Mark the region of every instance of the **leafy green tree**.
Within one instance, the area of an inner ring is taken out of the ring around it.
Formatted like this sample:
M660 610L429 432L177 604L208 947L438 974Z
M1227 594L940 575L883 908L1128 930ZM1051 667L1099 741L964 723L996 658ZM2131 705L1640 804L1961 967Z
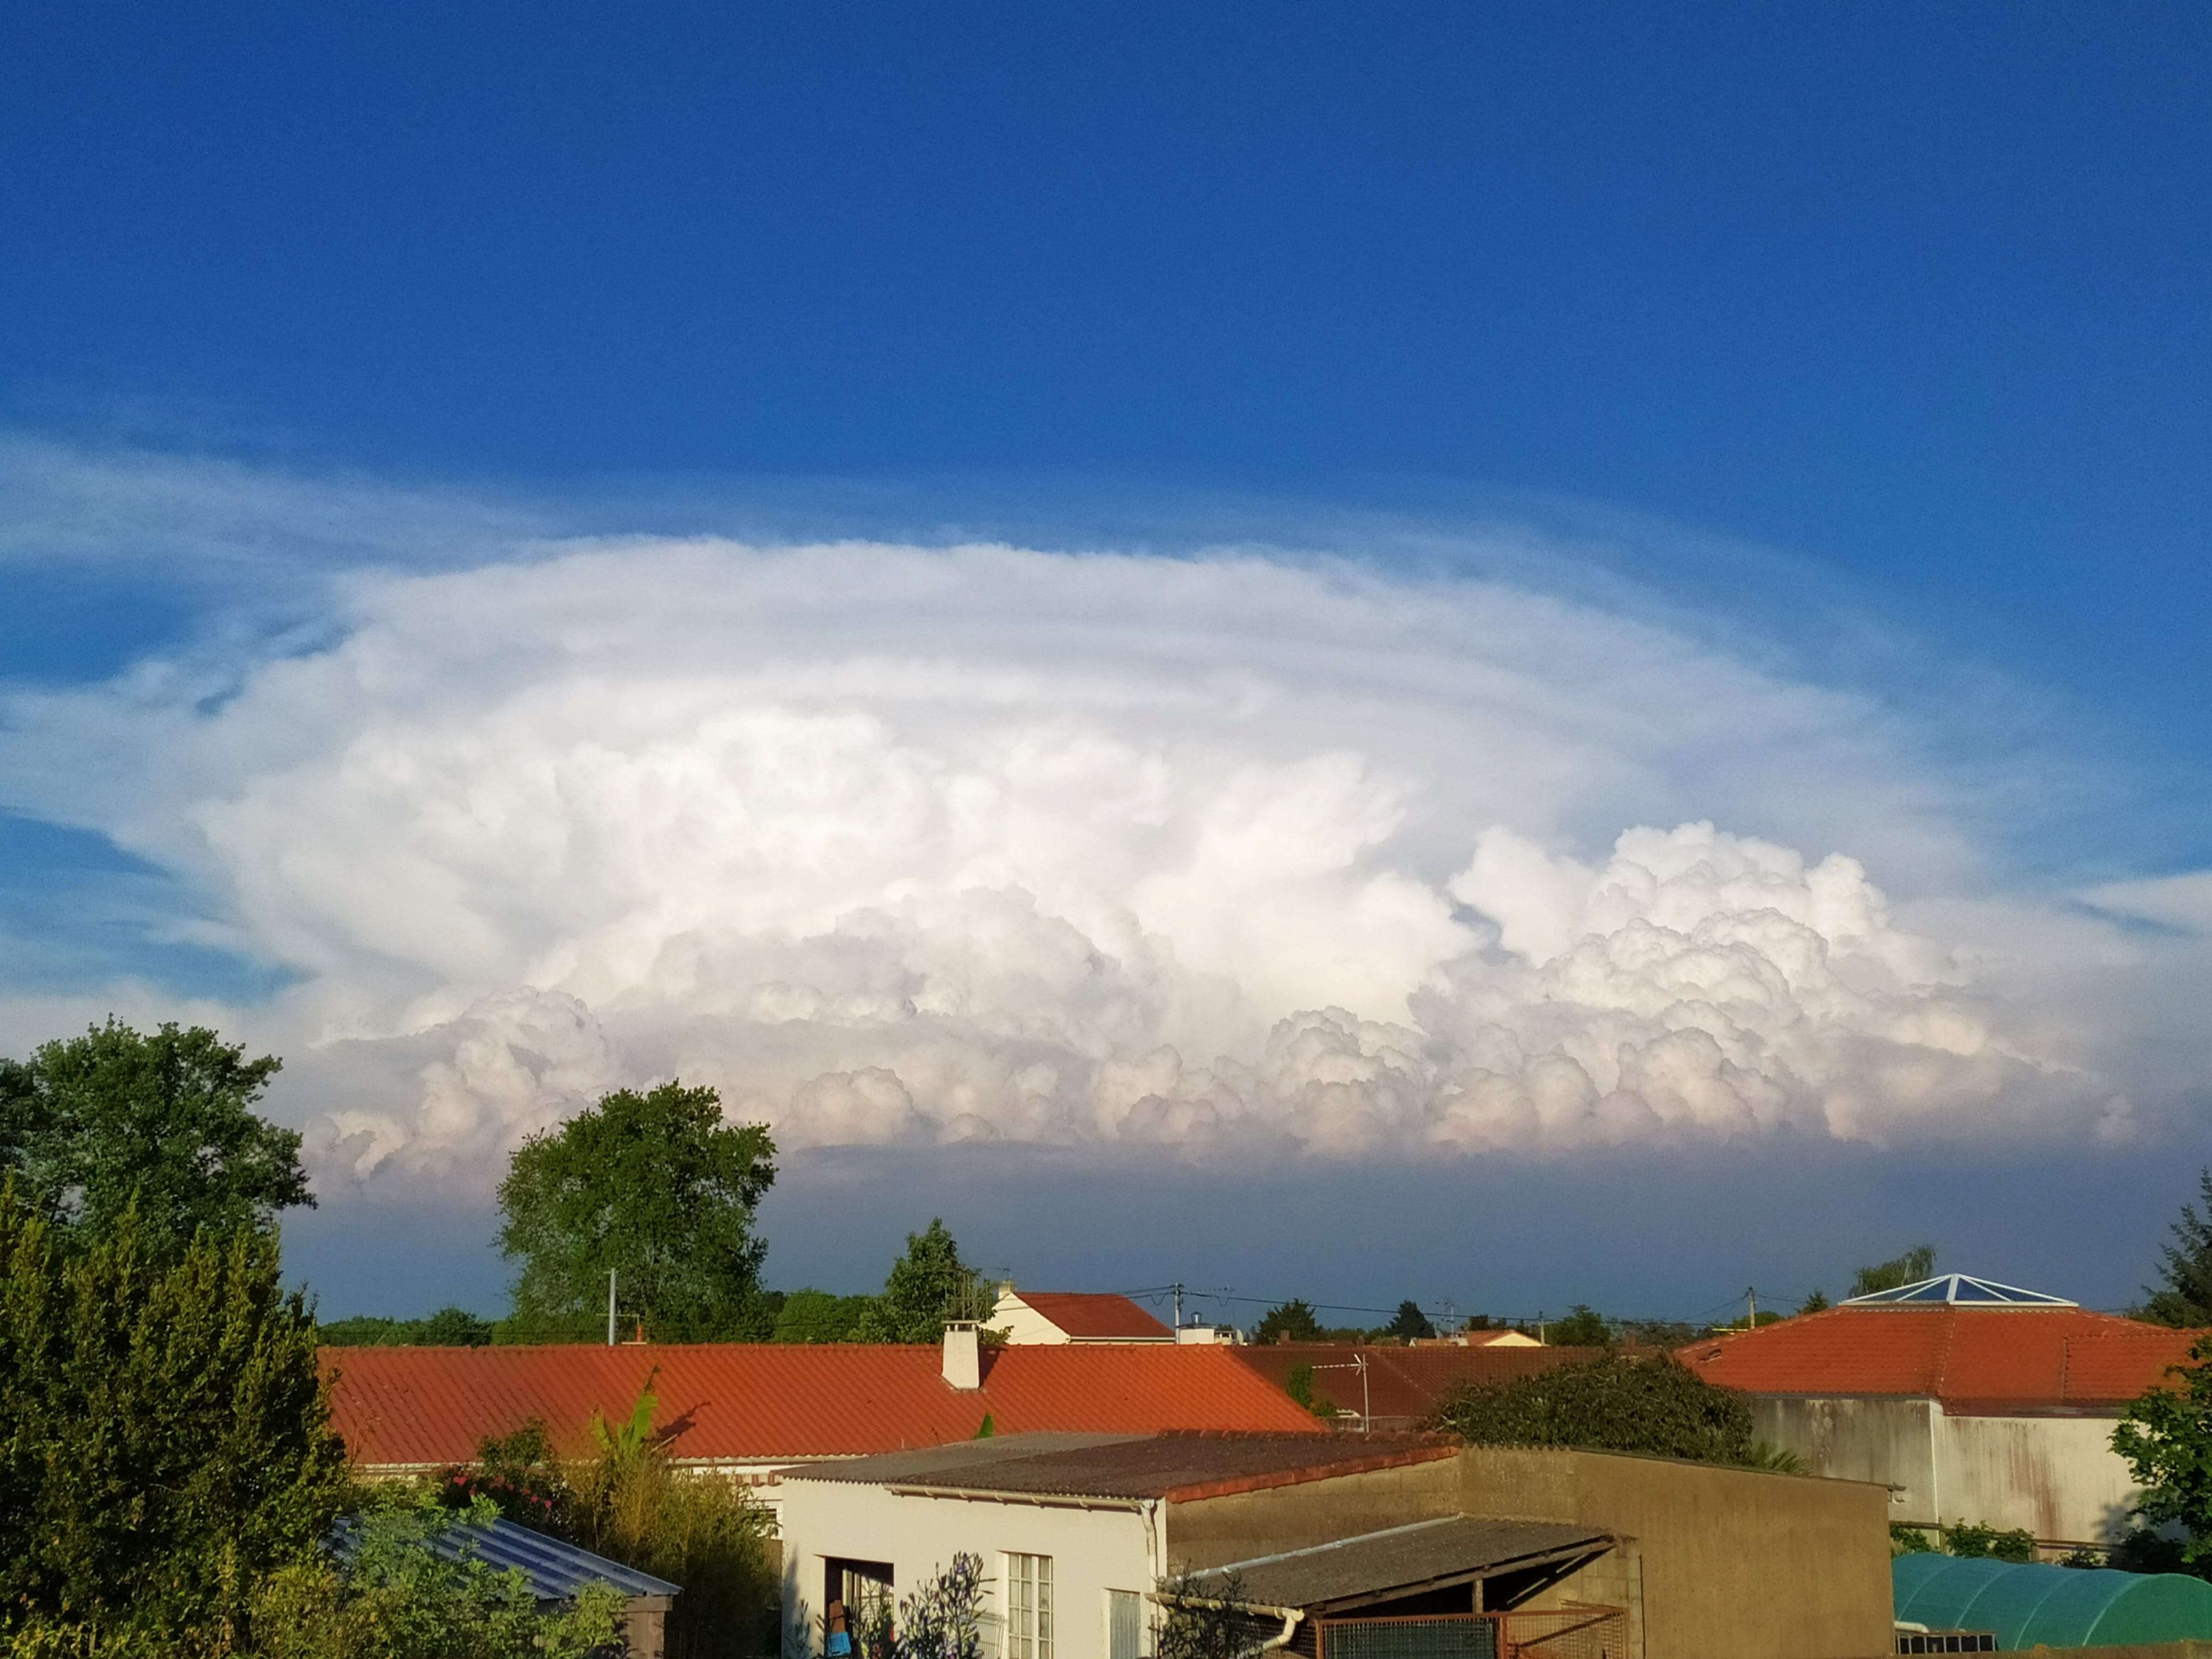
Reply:
M933 1218L923 1233L908 1235L906 1252L892 1267L882 1294L864 1309L853 1328L852 1340L874 1343L935 1343L940 1340L947 1320L981 1316L980 1276L961 1261L957 1245L940 1218Z
M1587 1304L1576 1304L1566 1316L1552 1323L1546 1335L1550 1345L1559 1346L1604 1347L1610 1345L1611 1333L1605 1319Z
M805 1289L787 1294L770 1339L776 1343L825 1344L851 1340L861 1319L876 1299L867 1296L842 1297L819 1290Z
M1815 1313L1826 1310L1831 1305L1829 1300L1821 1290L1815 1288L1800 1305L1798 1311L1801 1315Z
M1385 1329L1385 1334L1406 1343L1431 1338L1436 1334L1433 1326L1414 1302L1409 1299L1401 1303L1392 1321Z
M1430 1425L1454 1433L1470 1443L1575 1448L1632 1452L1748 1467L1776 1468L1776 1456L1753 1442L1750 1404L1742 1394L1710 1383L1668 1355L1648 1358L1619 1356L1555 1369L1513 1381L1464 1386L1446 1398Z
M1322 1334L1313 1309L1304 1299L1293 1299L1269 1310L1258 1322L1253 1337L1255 1343L1267 1345L1286 1342L1309 1342L1321 1340Z
M1857 1269L1850 1295L1855 1297L1900 1288L1933 1277L1937 1256L1934 1246L1921 1244L1889 1261Z
M2170 1227L2172 1243L2161 1248L2158 1285L2145 1287L2148 1302L2136 1312L2149 1322L2181 1328L2212 1326L2212 1168L2200 1173L2200 1197L2205 1207L2201 1213L2194 1204L2184 1204L2179 1218Z
M421 1322L415 1338L417 1346L473 1347L489 1346L494 1334L491 1323L459 1307L450 1305L436 1311Z
M2179 1554L2185 1571L2212 1572L2212 1334L2197 1340L2190 1349L2191 1363L2174 1368L2181 1387L2154 1386L2125 1408L2111 1437L2112 1449L2128 1463L2142 1498L2134 1512L2151 1532L2177 1523L2187 1535Z
M311 1560L345 1498L343 1448L330 1429L312 1315L301 1293L283 1290L275 1238L248 1227L223 1238L202 1230L168 1262L153 1247L167 1237L127 1206L100 1230L64 1248L61 1225L16 1197L10 1183L0 1194L0 1621L42 1618L171 1638L210 1639L240 1623L254 1583L275 1570Z
M620 1090L553 1130L532 1136L516 1151L499 1192L501 1253L523 1265L514 1288L514 1328L526 1336L586 1338L603 1326L610 1271L616 1273L623 1316L642 1320L650 1336L666 1342L708 1340L740 1336L754 1321L764 1242L754 1236L755 1209L775 1179L774 1147L765 1127L724 1125L716 1091L668 1083L643 1094Z
M247 1060L240 1046L224 1043L214 1030L166 1024L149 1036L111 1018L82 1037L45 1043L27 1063L0 1062L0 1157L15 1173L19 1197L85 1237L95 1235L135 1202L143 1245L161 1259L173 1259L203 1226L225 1234L242 1227L269 1228L281 1210L314 1203L297 1159L301 1134L270 1123L252 1110L282 1065L274 1055Z

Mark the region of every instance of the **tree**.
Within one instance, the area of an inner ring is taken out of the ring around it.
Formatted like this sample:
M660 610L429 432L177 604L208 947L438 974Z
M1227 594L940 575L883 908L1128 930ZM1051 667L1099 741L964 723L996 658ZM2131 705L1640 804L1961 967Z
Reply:
M2128 1463L2142 1498L2133 1512L2152 1532L2177 1523L2187 1535L2180 1553L2187 1571L2212 1571L2212 1334L2191 1344L2189 1364L2172 1369L2181 1387L2154 1386L2125 1408L2110 1438L2112 1449Z
M253 1585L273 1571L313 1560L346 1493L343 1448L330 1428L312 1314L300 1292L283 1290L275 1238L247 1227L224 1238L202 1230L167 1263L152 1248L165 1237L130 1208L64 1249L60 1224L18 1198L9 1184L0 1194L0 1619L52 1619L163 1638L211 1639L244 1620Z
M1454 1433L1470 1443L1577 1448L1650 1454L1716 1463L1773 1468L1776 1456L1753 1443L1750 1406L1744 1395L1706 1382L1668 1355L1650 1358L1615 1356L1506 1382L1467 1385L1449 1395L1431 1419L1431 1426Z
M1857 1269L1850 1295L1855 1297L1896 1289L1925 1280L1934 1275L1936 1256L1934 1246L1923 1244L1909 1249L1890 1261Z
M2212 1168L2200 1173L2200 1197L2205 1206L2201 1214L2195 1205L2184 1203L2179 1218L2169 1226L2173 1243L2160 1248L2160 1285L2145 1287L2148 1301L2136 1313L2152 1322L2185 1328L2212 1326Z
M1414 1302L1409 1299L1401 1303L1392 1321L1386 1329L1386 1334L1408 1344L1416 1340L1433 1338L1435 1332L1433 1326Z
M1605 1319L1587 1304L1576 1304L1566 1316L1553 1323L1547 1334L1548 1343L1559 1346L1604 1347L1610 1345L1611 1333Z
M1293 1299L1273 1308L1258 1322L1254 1338L1255 1343L1267 1345L1287 1342L1309 1342L1321 1340L1322 1333L1313 1309L1302 1299Z
M819 1290L805 1289L787 1294L769 1340L778 1343L825 1344L851 1340L858 1325L876 1298L866 1296L842 1297Z
M1826 1311L1831 1305L1828 1299L1821 1290L1815 1288L1801 1304L1798 1310L1801 1315Z
M135 1202L142 1242L158 1259L173 1260L203 1226L224 1234L242 1227L269 1229L281 1210L314 1204L297 1159L301 1134L270 1123L252 1110L282 1065L274 1055L252 1060L209 1029L165 1024L149 1036L112 1018L81 1037L43 1044L27 1063L0 1062L0 1158L15 1174L19 1199L66 1225L71 1237L92 1237Z
M501 1253L523 1265L514 1287L515 1324L523 1333L544 1336L588 1337L604 1322L610 1270L617 1274L620 1307L659 1340L708 1340L738 1335L752 1321L765 1243L754 1236L755 1209L775 1178L774 1146L764 1126L726 1126L715 1090L671 1082L643 1094L619 1090L554 1130L532 1136L516 1151L499 1192Z
M961 1261L957 1245L940 1218L933 1218L923 1233L908 1235L906 1253L892 1266L883 1292L863 1310L853 1329L852 1340L875 1343L934 1343L940 1340L948 1319L981 1316L980 1276Z

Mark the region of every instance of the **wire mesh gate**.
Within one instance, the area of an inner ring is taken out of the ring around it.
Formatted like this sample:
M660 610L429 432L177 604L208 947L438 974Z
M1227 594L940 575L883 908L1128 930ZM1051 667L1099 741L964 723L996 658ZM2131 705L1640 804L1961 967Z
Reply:
M1317 1659L1626 1659L1629 1626L1625 1610L1602 1607L1580 1607L1550 1610L1433 1615L1420 1617L1326 1620L1320 1622Z

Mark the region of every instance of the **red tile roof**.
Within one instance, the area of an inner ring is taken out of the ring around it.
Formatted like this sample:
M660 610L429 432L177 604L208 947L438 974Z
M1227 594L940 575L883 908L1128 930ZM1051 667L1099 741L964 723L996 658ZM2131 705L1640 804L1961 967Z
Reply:
M324 1348L323 1366L334 1374L333 1418L356 1462L370 1467L438 1466L472 1460L479 1441L539 1418L563 1454L586 1449L592 1411L623 1419L656 1366L659 1426L676 1459L750 1463L866 1455L969 1439L988 1413L996 1430L1149 1433L1171 1430L1310 1431L1314 1419L1220 1346L1022 1346L985 1351L981 1389L959 1392L944 1382L938 1346L699 1345L578 1346L459 1348Z
M1361 1378L1351 1366L1359 1356L1367 1358L1367 1407L1376 1419L1413 1424L1426 1418L1455 1388L1465 1383L1508 1381L1600 1357L1602 1350L1571 1347L1486 1347L1312 1345L1257 1345L1227 1350L1279 1389L1287 1382L1290 1371L1300 1364L1315 1366L1314 1395L1355 1413L1362 1409Z
M1116 1293L1017 1292L1024 1304L1068 1335L1078 1340L1165 1340L1174 1338L1174 1330L1127 1297Z
M1684 1361L1711 1382L1755 1393L1820 1396L1908 1396L1938 1399L1948 1411L1972 1415L2060 1409L2110 1408L2159 1385L2203 1333L2171 1329L2078 1309L1992 1309L1893 1306L1835 1309L1695 1343L1677 1351Z

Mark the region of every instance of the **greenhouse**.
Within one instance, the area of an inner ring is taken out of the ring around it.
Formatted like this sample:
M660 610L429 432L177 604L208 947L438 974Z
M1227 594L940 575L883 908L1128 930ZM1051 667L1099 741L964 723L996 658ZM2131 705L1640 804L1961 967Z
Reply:
M2212 1583L2179 1574L2144 1574L1954 1557L1929 1553L1905 1555L1893 1563L1895 1619L1936 1632L1967 1630L1995 1632L1998 1650L2159 1643L2212 1638Z

